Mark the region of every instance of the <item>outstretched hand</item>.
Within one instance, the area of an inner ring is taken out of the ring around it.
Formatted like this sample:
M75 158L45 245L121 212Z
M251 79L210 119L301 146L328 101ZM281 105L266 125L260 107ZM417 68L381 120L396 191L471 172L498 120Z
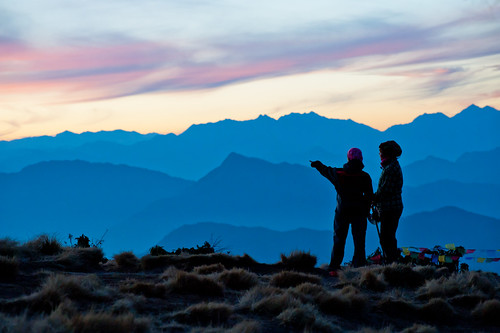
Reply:
M319 161L310 161L311 165L311 167L316 168L317 168L323 164Z

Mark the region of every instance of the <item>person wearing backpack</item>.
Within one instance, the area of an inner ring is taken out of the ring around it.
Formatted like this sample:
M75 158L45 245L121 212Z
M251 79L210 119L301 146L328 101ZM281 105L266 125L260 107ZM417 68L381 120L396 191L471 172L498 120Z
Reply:
M381 164L382 172L378 183L378 187L373 199L374 211L378 215L374 218L380 222L380 241L385 258L387 264L398 261L400 254L397 245L396 233L401 215L403 210L402 194L403 176L398 160L402 153L401 147L394 141L387 141L379 144L379 153L381 160Z
M367 225L367 218L369 214L373 193L372 180L368 173L364 172L363 158L361 150L357 148L351 148L347 153L348 162L341 168L336 168L325 166L321 161L311 161L311 166L317 170L334 185L337 193L337 205L335 211L334 224L333 247L329 267L331 276L337 276L337 273L343 260L346 240L350 224L354 243L354 254L352 262L354 267L359 267L366 264L365 245L365 241Z

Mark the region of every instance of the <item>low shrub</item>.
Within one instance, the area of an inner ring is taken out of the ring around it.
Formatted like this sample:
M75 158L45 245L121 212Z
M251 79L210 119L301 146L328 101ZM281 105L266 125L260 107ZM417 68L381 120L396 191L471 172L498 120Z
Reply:
M10 280L16 277L19 272L19 261L18 259L14 257L10 257L2 256L0 254L0 280Z
M473 317L485 324L500 326L500 301L497 299L492 299L479 304L476 307L472 312Z
M236 290L247 290L255 286L258 282L258 278L256 274L240 268L234 268L227 271L223 271L219 276L219 280L223 282L225 286L231 289Z
M239 305L241 309L249 310L258 302L264 298L269 296L276 295L280 295L285 292L281 289L269 286L258 285L248 291L240 298Z
M157 245L151 248L150 247L149 253L150 255L155 256L166 255L169 253L161 246Z
M294 287L300 284L308 282L314 284L321 284L321 279L315 275L296 272L290 271L282 271L282 272L275 274L271 276L270 285L275 286L281 288L285 288Z
M207 303L201 303L190 306L183 311L177 313L174 317L178 322L199 325L213 325L218 326L227 322L231 315L233 314L234 310L232 306L225 303L220 303L211 302Z
M140 269L141 264L138 258L131 251L127 251L113 256L117 264L119 269L125 271L136 271Z
M292 251L287 257L285 254L281 254L281 263L288 269L293 270L304 271L308 272L313 270L317 262L317 257L309 253L311 252L297 251Z
M414 305L411 301L408 301L404 299L395 299L391 297L385 297L376 303L374 307L375 310L382 313L395 317L410 318L414 319L417 315L418 307Z

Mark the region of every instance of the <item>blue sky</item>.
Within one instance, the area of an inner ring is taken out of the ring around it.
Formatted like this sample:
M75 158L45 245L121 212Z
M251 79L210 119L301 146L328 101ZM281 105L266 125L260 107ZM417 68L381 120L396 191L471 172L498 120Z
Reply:
M394 124L409 122L419 114L439 112L452 115L473 103L500 108L500 1L494 1L321 1L256 1L245 3L238 1L94 1L49 0L41 1L16 0L0 2L0 141L30 136L53 135L66 130L77 132L122 129L143 132L180 133L190 125L228 118L242 120L254 118L261 114L277 117L293 112L314 112L333 118L351 119L382 130Z

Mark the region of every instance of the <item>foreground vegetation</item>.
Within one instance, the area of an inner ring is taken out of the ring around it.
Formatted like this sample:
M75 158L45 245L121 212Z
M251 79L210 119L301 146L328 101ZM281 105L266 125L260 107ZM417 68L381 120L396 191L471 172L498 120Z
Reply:
M248 256L232 256L220 253L198 254L164 254L157 248L151 254L138 259L132 252L119 253L110 260L105 259L101 249L94 247L64 247L55 239L45 235L24 244L8 239L0 239L0 332L345 332L468 332L472 331L497 332L500 326L500 277L494 273L476 272L451 273L447 268L395 264L388 266L375 265L356 269L346 267L335 279L316 266L316 258L308 253L296 252L282 256L280 261L272 265L260 264Z

